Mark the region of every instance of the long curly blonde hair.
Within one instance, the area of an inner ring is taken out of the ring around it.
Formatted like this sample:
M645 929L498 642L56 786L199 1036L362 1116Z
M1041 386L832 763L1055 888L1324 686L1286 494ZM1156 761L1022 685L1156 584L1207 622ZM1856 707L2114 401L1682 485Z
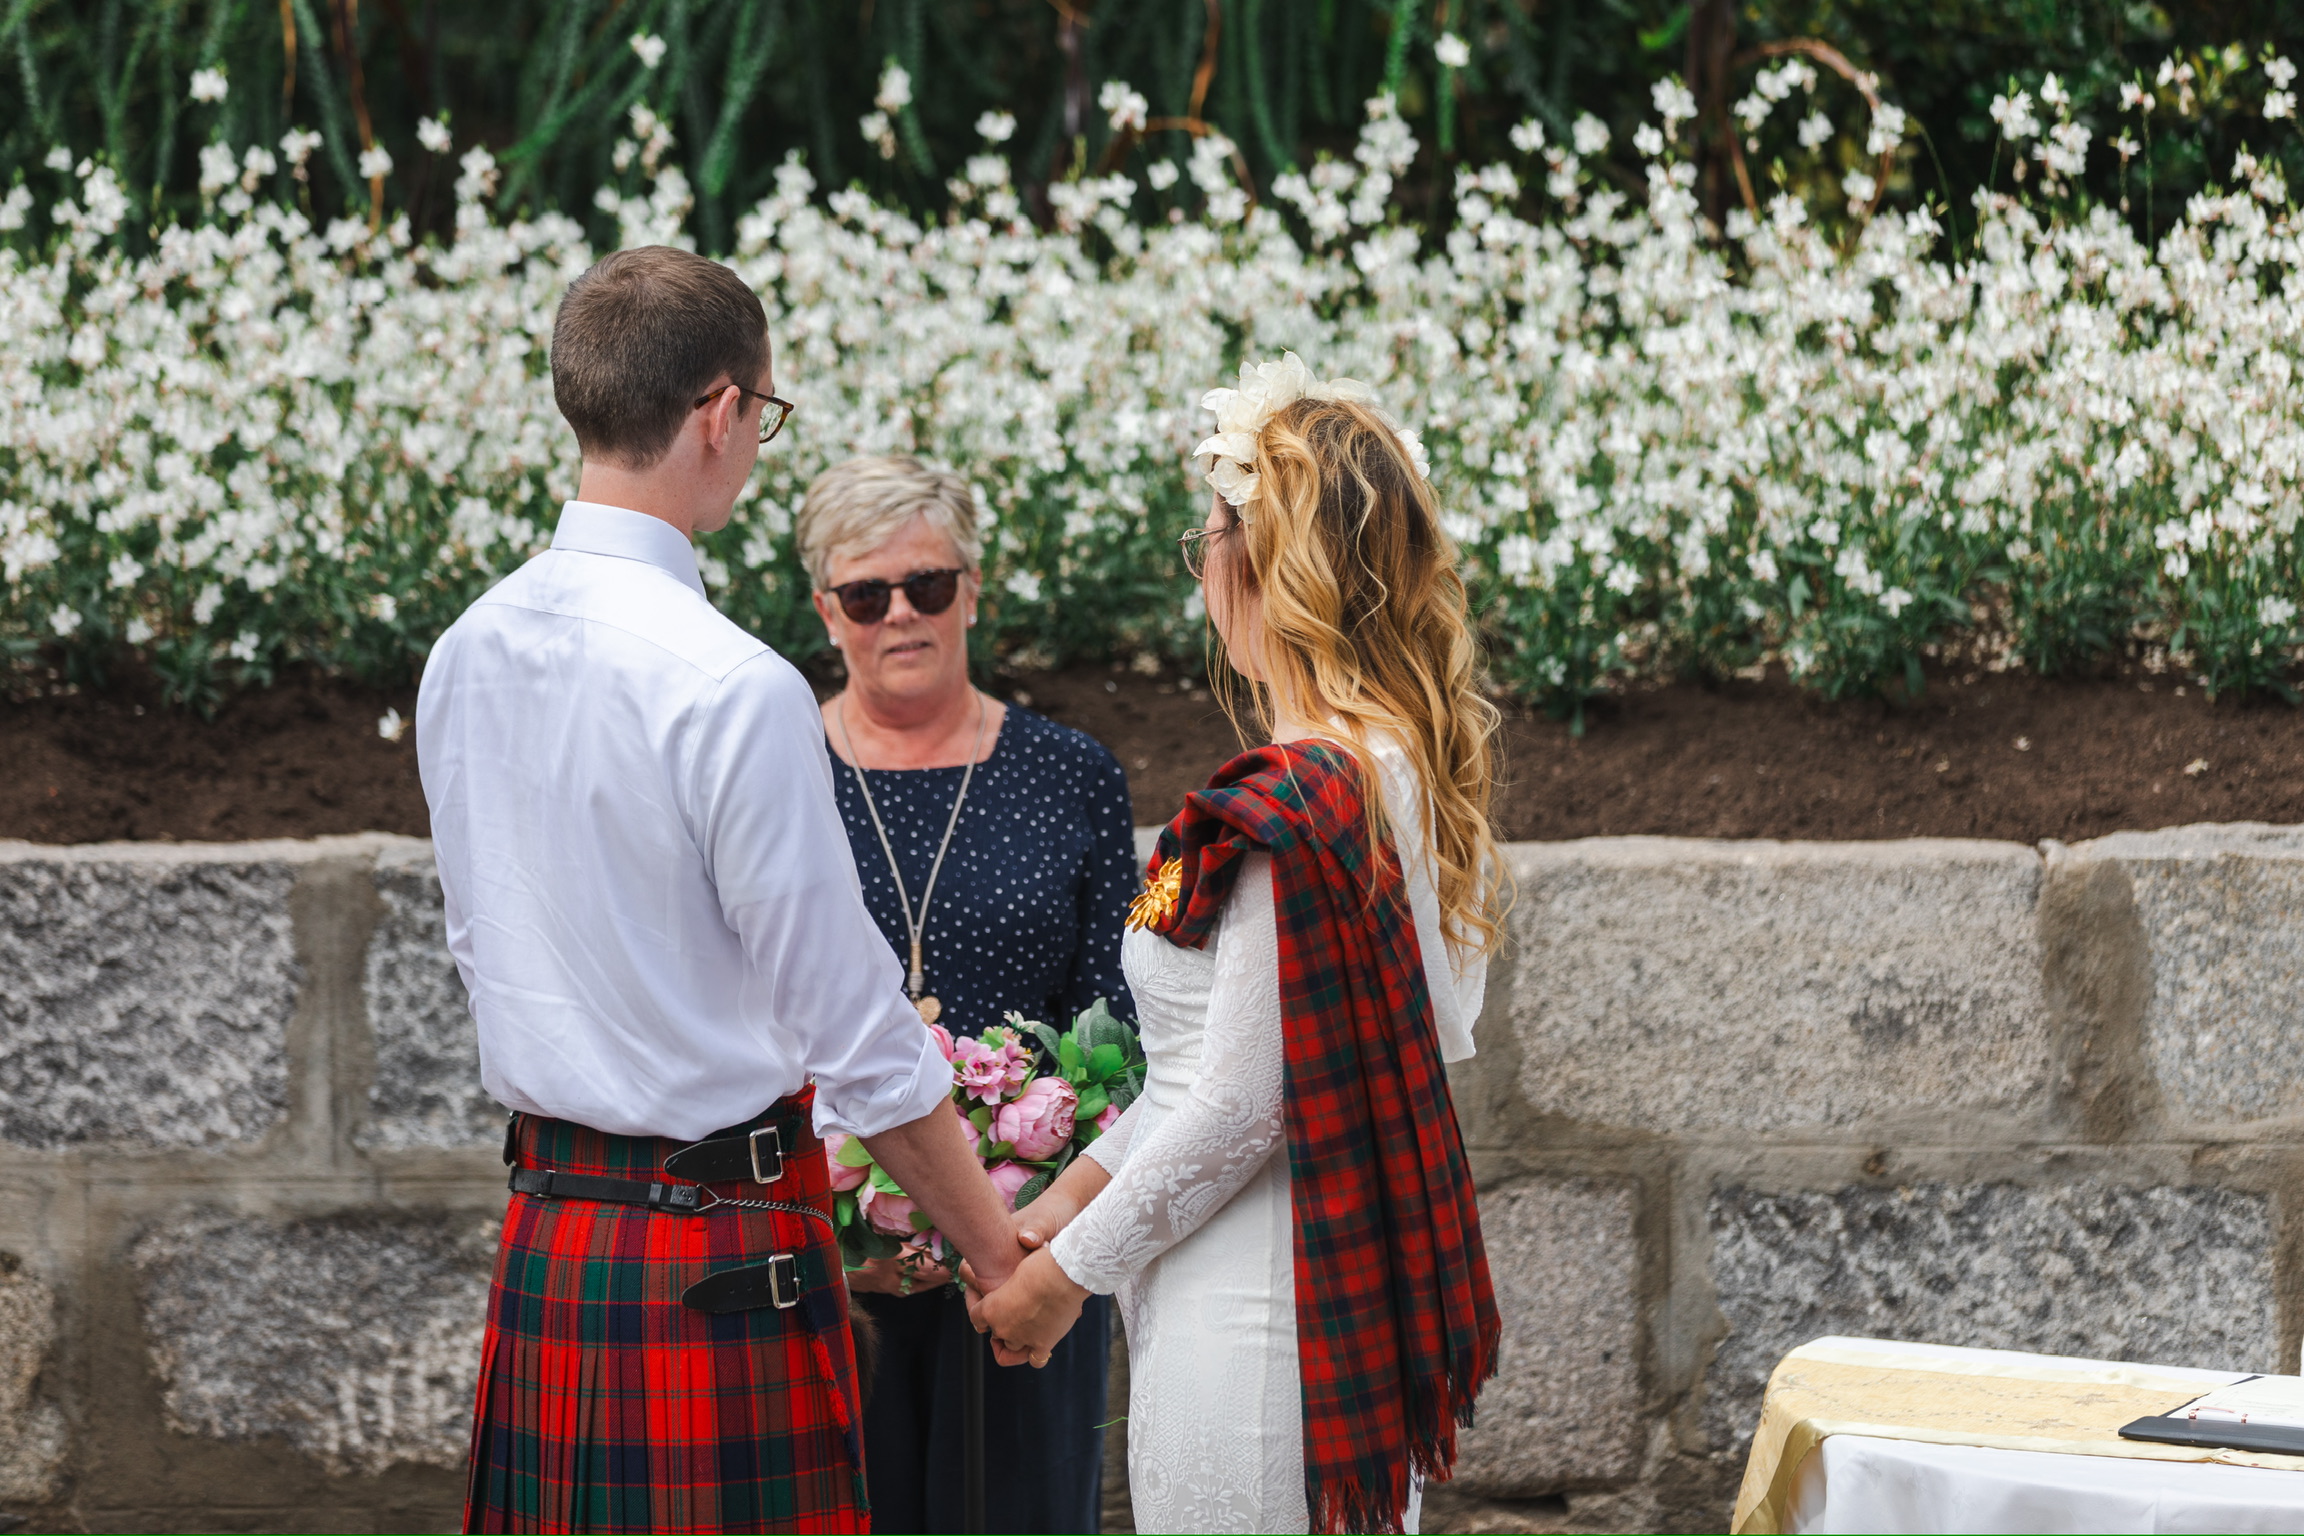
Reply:
M1281 409L1257 432L1256 491L1227 539L1246 559L1218 558L1209 577L1261 606L1260 681L1253 706L1265 726L1284 718L1328 733L1330 721L1354 759L1374 834L1384 833L1380 776L1366 746L1387 735L1404 748L1426 793L1436 886L1445 934L1458 952L1485 952L1496 943L1509 888L1488 816L1499 711L1478 689L1476 646L1453 542L1441 526L1434 495L1390 425L1369 407L1352 401L1304 399ZM1219 696L1239 723L1232 677L1247 675L1230 665L1217 669Z

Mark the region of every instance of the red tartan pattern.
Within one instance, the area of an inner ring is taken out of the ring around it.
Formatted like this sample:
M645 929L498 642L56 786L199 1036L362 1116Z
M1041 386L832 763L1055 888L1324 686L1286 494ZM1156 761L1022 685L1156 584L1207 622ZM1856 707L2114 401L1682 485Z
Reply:
M1249 751L1219 770L1163 833L1150 869L1181 861L1178 903L1158 931L1180 945L1204 946L1248 852L1271 853L1277 914L1307 1502L1315 1531L1400 1531L1411 1469L1433 1482L1451 1475L1458 1426L1470 1427L1477 1391L1496 1370L1500 1336L1471 1179L1439 1052L1422 960L1397 857L1388 843L1370 845L1359 779L1349 755L1329 743L1297 742Z
M869 1530L859 1438L860 1406L844 1284L825 1303L711 1315L681 1305L682 1290L710 1272L762 1262L775 1252L818 1250L817 1275L842 1273L830 1225L788 1213L726 1210L687 1216L604 1202L513 1195L507 1212L483 1344L465 1522L466 1531L853 1532ZM615 1136L562 1121L520 1117L521 1166L613 1177L663 1179L661 1161L685 1142ZM829 1173L821 1142L806 1130L811 1090L747 1124L783 1121L789 1169L775 1184L725 1183L706 1186L724 1198L784 1200L830 1211Z

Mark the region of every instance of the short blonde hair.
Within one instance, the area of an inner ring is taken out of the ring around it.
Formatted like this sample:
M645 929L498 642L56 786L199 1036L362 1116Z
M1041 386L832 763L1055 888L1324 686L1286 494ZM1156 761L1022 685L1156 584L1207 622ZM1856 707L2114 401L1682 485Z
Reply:
M867 553L887 541L916 514L950 538L970 574L979 574L982 549L975 499L967 483L952 472L909 456L869 456L850 459L820 474L807 489L797 524L798 551L814 588L824 589L834 558Z

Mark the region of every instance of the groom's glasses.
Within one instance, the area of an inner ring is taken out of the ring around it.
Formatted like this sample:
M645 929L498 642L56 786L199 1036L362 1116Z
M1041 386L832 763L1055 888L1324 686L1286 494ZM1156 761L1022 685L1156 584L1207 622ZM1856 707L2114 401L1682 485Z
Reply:
M747 397L757 398L763 402L759 436L759 444L766 445L776 437L795 408L795 403L732 383L716 388L693 402L691 410L707 405L730 388L739 390L740 402Z
M911 607L922 616L936 616L949 608L955 600L963 570L956 568L915 571L896 584L880 579L859 580L829 588L849 620L859 624L875 624L886 618L893 589L900 585Z

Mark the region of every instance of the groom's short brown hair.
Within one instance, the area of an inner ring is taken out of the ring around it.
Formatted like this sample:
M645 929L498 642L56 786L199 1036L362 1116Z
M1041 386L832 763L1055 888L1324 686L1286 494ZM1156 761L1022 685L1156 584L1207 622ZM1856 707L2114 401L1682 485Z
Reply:
M556 404L573 429L584 457L644 470L668 451L699 394L723 374L747 388L761 387L770 360L764 310L757 295L727 266L665 245L621 250L601 259L572 283L558 307L549 358Z

